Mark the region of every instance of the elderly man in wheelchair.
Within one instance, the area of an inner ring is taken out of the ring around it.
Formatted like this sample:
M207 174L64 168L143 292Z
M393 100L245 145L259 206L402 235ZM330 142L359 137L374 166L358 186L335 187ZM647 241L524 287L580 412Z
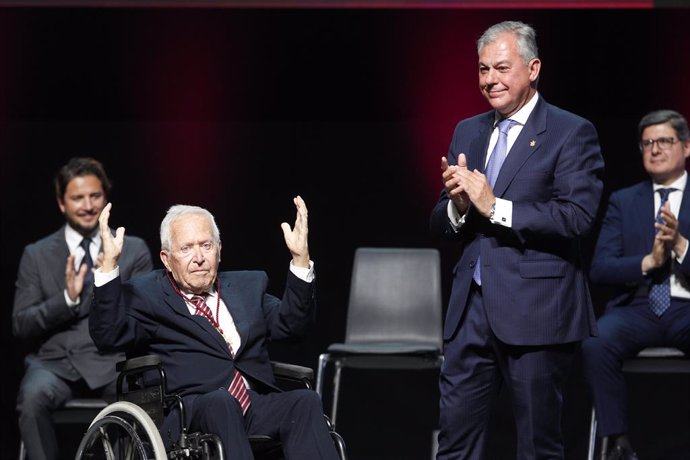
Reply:
M295 197L296 219L293 227L286 223L281 224L286 244L292 256L284 296L280 299L266 293L268 278L264 272L252 271L218 272L221 249L220 234L212 214L200 207L176 205L169 209L160 226L161 248L160 256L165 268L122 283L118 275L117 261L124 243L124 229L119 227L113 235L108 225L112 204L107 204L99 218L104 260L95 275L95 288L89 327L93 340L101 351L121 350L132 356L151 355L124 363L118 384L121 401L106 408L95 420L80 447L80 455L96 446L106 452L103 458L118 458L111 449L138 451L141 458L178 458L186 455L230 459L254 459L251 437L271 438L280 442L282 453L288 459L340 459L344 454L341 438L331 431L317 394L307 388L284 391L278 388L266 346L267 340L284 340L303 336L315 310L313 262L309 258L307 239L307 207L301 197ZM108 433L110 428L119 433L112 443ZM159 390L144 389L151 380Z

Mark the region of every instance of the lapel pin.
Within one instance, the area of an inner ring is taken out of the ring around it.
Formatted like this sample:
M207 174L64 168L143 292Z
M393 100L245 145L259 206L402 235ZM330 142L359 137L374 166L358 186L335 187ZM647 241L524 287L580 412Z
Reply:
M529 144L531 148L532 147L535 147L536 143L536 140L531 140Z

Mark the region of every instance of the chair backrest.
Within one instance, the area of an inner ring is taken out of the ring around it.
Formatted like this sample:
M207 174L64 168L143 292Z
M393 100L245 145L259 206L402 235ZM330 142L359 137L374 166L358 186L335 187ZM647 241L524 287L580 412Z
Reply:
M442 308L440 256L438 250L430 248L366 248L358 248L355 252L348 307L345 343L363 343L384 342L429 344L440 348L442 343Z

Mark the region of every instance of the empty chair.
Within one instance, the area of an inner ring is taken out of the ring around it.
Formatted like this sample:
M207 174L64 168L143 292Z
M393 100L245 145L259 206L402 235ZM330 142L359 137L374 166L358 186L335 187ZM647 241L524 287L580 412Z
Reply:
M317 377L317 392L323 396L324 375L329 361L334 363L334 371L331 421L335 427L342 369L346 367L377 369L420 369L439 368L442 361L442 305L439 250L426 248L359 248L355 251L347 315L345 343L334 343L327 348L327 352L320 355Z

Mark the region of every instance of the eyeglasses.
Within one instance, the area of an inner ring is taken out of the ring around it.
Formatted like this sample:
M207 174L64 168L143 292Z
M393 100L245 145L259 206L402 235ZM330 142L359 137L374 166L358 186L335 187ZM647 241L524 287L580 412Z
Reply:
M672 137L661 137L657 139L643 139L640 143L640 149L643 151L651 151L656 142L660 150L667 150L671 148L679 140Z

